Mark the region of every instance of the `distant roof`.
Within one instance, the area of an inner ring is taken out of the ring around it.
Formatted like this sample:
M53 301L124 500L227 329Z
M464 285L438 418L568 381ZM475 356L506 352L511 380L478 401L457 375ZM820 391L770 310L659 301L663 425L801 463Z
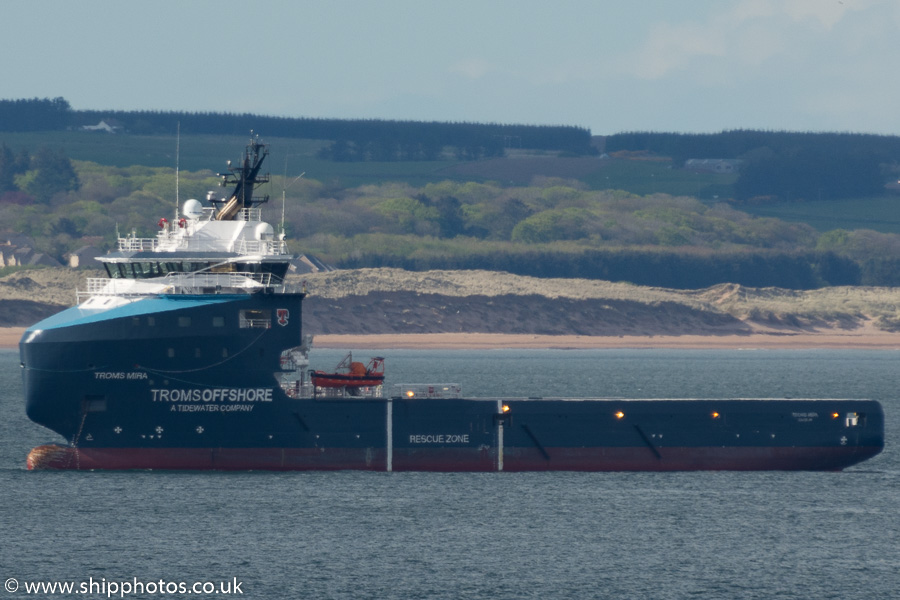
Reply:
M0 232L0 245L6 245L30 247L34 247L35 243L33 238L20 233L8 231Z

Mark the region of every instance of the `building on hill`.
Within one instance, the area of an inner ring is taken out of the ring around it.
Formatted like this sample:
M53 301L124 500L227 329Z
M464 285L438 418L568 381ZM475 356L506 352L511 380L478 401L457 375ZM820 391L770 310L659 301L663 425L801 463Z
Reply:
M115 119L106 119L101 121L96 125L88 125L80 127L82 131L96 131L110 133L116 133L122 130L122 126Z
M0 244L0 267L27 266L37 266L64 267L61 263L48 254L41 252L36 252L31 246L21 246L7 243L5 244Z
M17 266L15 252L16 247L8 244L0 244L0 267Z
M29 247L16 247L13 253L14 259L13 265L9 266L21 266L28 265L30 260L34 254L34 250Z
M23 234L9 231L0 232L0 245L14 246L19 247L27 247L32 248L36 245L34 239Z
M33 252L28 259L27 265L32 266L62 267L64 266L53 257L43 252Z
M740 168L743 161L739 159L689 159L685 161L684 169L699 172L718 173L722 174L735 173L739 172Z
M101 263L95 258L104 254L100 249L92 245L84 246L65 256L69 267L74 268L89 268L96 269L101 267Z

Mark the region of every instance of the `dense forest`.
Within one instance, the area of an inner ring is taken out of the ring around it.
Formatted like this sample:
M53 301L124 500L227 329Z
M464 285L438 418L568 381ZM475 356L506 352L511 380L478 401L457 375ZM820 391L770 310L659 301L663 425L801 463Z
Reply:
M607 152L626 151L642 151L670 157L676 165L682 165L691 158L739 159L743 162L734 190L735 199L741 201L757 199L792 201L861 197L879 193L888 179L896 179L900 160L900 137L842 133L809 133L736 130L714 134L624 133L606 137Z
M334 141L331 146L323 150L322 156L339 161L361 160L384 161L407 160L436 160L446 147L452 147L459 158L468 159L502 155L505 148L523 148L560 151L576 154L593 154L590 131L580 127L402 121L296 118L224 113L196 113L168 111L125 111L73 110L64 98L48 99L0 100L0 131L34 131L92 126L103 120L115 123L126 132L140 135L155 134L171 135L178 125L185 134L244 135L251 130L264 131L273 136Z
M411 269L489 269L542 277L586 277L678 288L703 287L723 282L805 289L831 285L900 285L900 235L846 227L821 232L806 224L750 215L747 210L764 202L808 202L884 194L885 181L896 180L900 141L890 136L738 131L712 135L632 133L605 137L607 157L590 159L605 164L627 165L647 161L677 169L689 158L738 159L741 167L726 188L734 193L705 199L669 193L637 193L591 185L575 178L539 177L526 184L450 179L415 184L385 176L374 184L347 186L334 179L272 177L271 196L286 195L285 229L294 251L313 254L338 267L396 266ZM107 119L127 131L171 134L178 122L184 135L222 133L243 135L261 127L272 134L326 140L314 150L321 161L433 161L437 152L461 164L507 153L511 147L554 152L559 159L589 152L590 132L580 128L274 118L243 115L133 112L73 111L63 98L48 100L0 100L0 131L67 130ZM32 236L38 249L58 259L86 244L112 249L117 232L153 237L157 220L174 212L175 185L174 168L106 165L69 159L61 148L16 148L0 143L0 229ZM181 172L181 198L204 198L220 181L212 171ZM280 207L267 206L267 219L278 223Z

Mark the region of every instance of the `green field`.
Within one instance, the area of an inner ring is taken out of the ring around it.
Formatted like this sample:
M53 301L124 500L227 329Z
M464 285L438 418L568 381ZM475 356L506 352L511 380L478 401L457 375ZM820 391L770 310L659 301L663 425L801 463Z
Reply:
M111 166L124 167L135 165L176 168L176 147L178 147L180 169L188 171L224 171L226 160L237 161L250 136L241 136L181 135L180 143L176 143L176 136L153 136L111 135L106 133L73 131L69 132L0 133L0 141L17 152L22 149L32 152L43 146L64 150L69 158ZM317 159L315 154L328 141L262 137L263 142L269 144L270 154L267 166L272 174L281 174L286 170L288 175L306 172L308 177L324 182L336 182L341 188L394 180L419 185L448 179L447 175L437 174L440 169L455 163L455 161L405 162L374 163L370 162L341 163Z
M285 158L288 174L306 172L309 178L325 182L338 181L342 188L388 181L404 181L416 186L444 180L503 181L503 177L495 173L480 171L470 176L457 175L447 167L463 164L459 161L337 162L316 159L316 152L329 141L263 137L263 141L269 144L271 154L268 165L270 172L280 174L285 170ZM69 158L120 167L135 165L175 168L176 160L176 136L151 136L117 135L95 132L68 131L62 132L0 133L0 141L16 151L24 148L32 152L42 146L63 149ZM655 193L696 196L705 199L721 194L726 197L734 176L693 173L671 168L670 161L604 160L597 159L597 169L580 178L590 189L620 189L643 195ZM249 138L249 131L247 136L182 135L180 141L180 169L190 171L223 170L227 159L236 160ZM527 173L524 180L539 175L555 176L554 162L563 163L570 159L547 156L540 161L546 172Z
M622 189L641 195L664 193L676 196L691 196L703 200L727 199L731 194L731 187L737 176L730 174L726 175L706 173L699 173L673 168L671 161L625 160L612 159L605 162L604 168L584 178L584 182L594 189Z
M786 221L807 223L822 232L837 229L869 229L885 233L900 233L900 195L891 195L878 197L842 200L826 200L813 202L785 203L757 206L740 205L738 209L757 216L773 217Z

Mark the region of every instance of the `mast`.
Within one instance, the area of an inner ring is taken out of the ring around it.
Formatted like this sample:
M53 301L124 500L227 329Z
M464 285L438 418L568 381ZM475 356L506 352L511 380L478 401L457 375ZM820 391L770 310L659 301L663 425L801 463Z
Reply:
M218 174L223 178L222 187L235 186L228 199L212 200L217 209L216 220L233 220L241 209L250 208L268 201L268 196L260 197L253 196L255 186L269 182L268 174L260 175L261 166L268 153L268 147L260 142L258 136L251 139L245 150L239 165L233 166L229 160L227 174Z
M174 219L173 223L178 223L179 213L178 215L180 201L179 192L179 186L180 154L180 121L177 122L176 137L176 156L175 179L175 204Z

